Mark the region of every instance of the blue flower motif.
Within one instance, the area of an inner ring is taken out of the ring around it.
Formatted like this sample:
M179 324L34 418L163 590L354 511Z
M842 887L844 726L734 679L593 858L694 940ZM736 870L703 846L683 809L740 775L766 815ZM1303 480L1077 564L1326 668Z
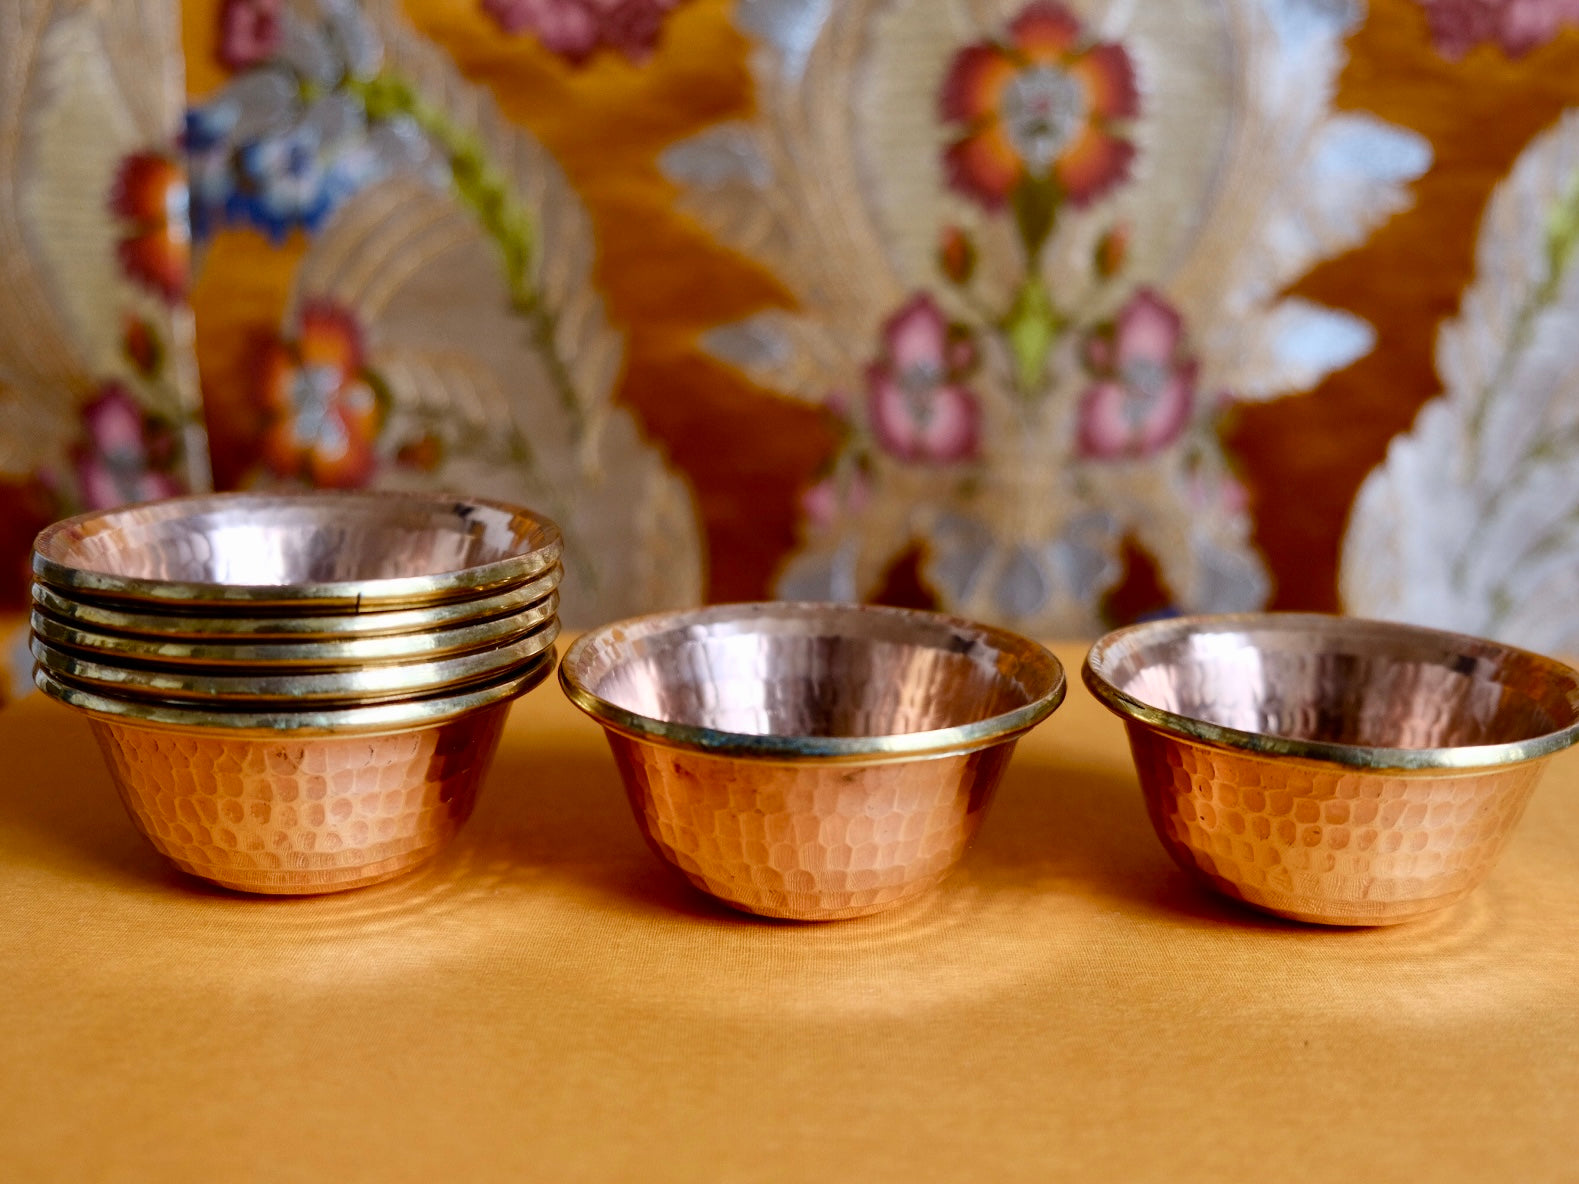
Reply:
M327 172L318 140L310 127L299 125L280 136L263 139L242 145L236 154L245 214L250 221L277 241L283 239L293 226L299 225L310 231L317 230L334 204L327 185Z
M231 148L230 140L238 115L235 105L227 102L216 102L203 106L191 108L186 112L180 143L186 157L190 196L190 222L194 239L204 241L222 224L234 217L232 206L238 195L230 163Z
M248 139L235 137L235 130L248 114L225 99L188 111L183 140L191 179L193 235L200 241L227 224L250 224L280 242L296 227L315 233L341 204L397 167L421 164L427 150L412 121L401 116L369 129L364 113L341 95L330 95L310 105L292 122L278 123Z
M371 119L362 98L346 80L370 78L379 67L381 48L354 0L319 0L319 20L286 11L273 55L240 72L210 100L187 110L182 140L190 176L192 237L200 243L228 224L250 225L280 242L294 229L317 232L345 200L399 168L417 168L436 176L435 155L415 120L402 114Z

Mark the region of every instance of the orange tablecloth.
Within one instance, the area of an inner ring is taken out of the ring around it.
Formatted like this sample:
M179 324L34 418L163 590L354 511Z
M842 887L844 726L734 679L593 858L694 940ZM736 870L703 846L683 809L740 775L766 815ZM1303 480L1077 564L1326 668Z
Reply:
M1119 726L1077 684L1055 718L1023 743L967 866L927 900L890 915L817 927L756 921L713 906L661 866L639 840L599 733L548 684L517 706L478 812L452 851L405 880L337 897L271 901L211 892L169 870L125 818L82 720L38 695L0 711L0 1178L38 1179L965 1180L1573 1180L1579 1177L1579 751L1554 765L1495 877L1470 900L1440 917L1390 931L1325 931L1267 920L1202 895L1165 858L1145 819Z

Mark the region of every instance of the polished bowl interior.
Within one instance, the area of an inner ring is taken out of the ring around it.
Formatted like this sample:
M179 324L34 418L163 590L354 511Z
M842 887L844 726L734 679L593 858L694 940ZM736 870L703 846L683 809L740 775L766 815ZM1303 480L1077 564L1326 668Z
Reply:
M557 565L533 579L478 598L417 608L347 612L320 612L301 609L288 614L242 615L248 606L230 604L223 613L193 614L185 601L172 606L153 603L142 605L101 601L36 582L32 586L33 606L54 618L80 629L128 637L200 644L238 644L277 641L299 643L402 636L456 628L526 611L542 603L560 584L564 570Z
M847 605L774 603L724 606L637 619L590 632L572 646L560 668L561 683L572 701L603 724L640 827L655 851L704 891L746 912L804 920L828 920L882 911L926 892L954 867L980 823L1018 737L1053 711L1065 693L1062 669L1049 651L1015 634L935 614Z
M809 756L858 759L949 750L992 742L1030 726L1054 708L1064 692L1061 667L1046 649L1014 634L937 614L851 605L770 603L724 606L639 619L586 634L567 654L561 677L571 698L607 725L668 743L743 756Z
M523 610L453 627L412 633L333 640L233 640L215 639L199 642L131 636L78 626L35 607L31 617L32 632L46 643L67 654L113 665L124 661L169 671L259 675L323 669L350 670L367 666L458 657L517 641L556 617L558 592L550 592L548 596Z
M1084 669L1088 688L1126 720L1144 794L1159 836L1179 863L1221 891L1281 915L1330 924L1388 924L1435 910L1466 895L1488 874L1519 818L1547 757L1579 739L1579 674L1557 661L1488 641L1402 625L1312 614L1261 614L1174 619L1118 631L1094 645Z
M1100 697L1121 696L1141 716L1208 740L1222 740L1263 751L1322 757L1360 766L1394 768L1474 766L1532 758L1565 747L1579 737L1579 675L1559 662L1489 641L1395 624L1313 614L1261 614L1250 616L1180 619L1119 631L1094 647L1089 664Z
M194 496L81 515L46 528L34 543L34 578L59 589L117 601L223 606L241 602L253 609L365 611L473 599L542 574L558 563L562 546L558 529L549 521L509 505L437 494L321 492L296 494L242 493Z
M559 633L558 618L552 618L528 634L511 642L458 656L359 666L341 670L274 673L265 670L219 674L200 669L142 664L121 658L112 663L59 649L33 636L32 650L36 663L52 673L126 697L267 704L314 701L353 705L424 694L483 681L526 663L551 648Z

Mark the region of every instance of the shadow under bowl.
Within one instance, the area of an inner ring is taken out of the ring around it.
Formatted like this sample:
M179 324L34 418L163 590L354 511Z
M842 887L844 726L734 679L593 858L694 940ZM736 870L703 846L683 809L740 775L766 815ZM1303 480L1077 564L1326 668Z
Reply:
M246 612L354 612L404 608L476 599L542 574L558 564L563 544L555 524L530 512L500 503L435 494L375 492L318 492L297 494L237 493L191 496L80 515L47 527L34 542L34 578L63 591L129 604L178 606L185 611L246 607Z
M172 708L163 716L66 687L41 670L37 677L43 691L86 712L122 802L138 829L161 854L186 873L235 891L275 895L321 894L363 887L401 875L437 855L470 816L514 699L536 687L553 667L551 654L489 688L402 705L340 712L338 725L316 711L292 716L236 717Z
M639 826L655 851L701 890L749 913L801 920L830 920L879 912L921 895L953 869L979 826L1018 737L1048 716L1062 700L1066 685L1059 661L1042 647L1013 633L938 614L867 606L774 602L687 610L616 623L585 635L571 647L560 667L560 683L573 702L603 725Z
M1292 612L1175 618L1115 631L1092 647L1082 672L1087 687L1124 721L1151 821L1165 848L1184 870L1223 894L1282 917L1329 925L1381 925L1405 921L1449 906L1476 888L1493 869L1551 755L1579 739L1579 674L1560 662L1490 641L1399 624Z

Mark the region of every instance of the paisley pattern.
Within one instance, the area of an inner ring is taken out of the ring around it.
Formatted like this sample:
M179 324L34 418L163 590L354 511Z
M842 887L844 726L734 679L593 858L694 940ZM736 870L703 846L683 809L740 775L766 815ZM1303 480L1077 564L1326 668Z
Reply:
M26 544L31 533L61 514L207 486L207 458L191 352L192 319L184 303L190 256L186 179L168 145L180 121L181 79L177 24L171 5L87 5L61 0L16 0L0 7L0 257L5 275L0 287L0 516L22 537L5 540L0 600L15 603L26 588Z
M872 594L897 556L920 546L923 578L947 608L1043 634L1089 634L1105 625L1104 599L1123 577L1127 544L1147 552L1180 610L1255 609L1270 593L1234 464L1220 438L1234 406L1307 390L1374 347L1371 326L1344 312L1281 294L1311 266L1350 247L1410 201L1408 184L1429 166L1431 149L1420 137L1364 114L1334 111L1328 100L1359 5L1298 0L1152 5L890 0L741 0L737 19L761 44L753 59L760 114L674 146L663 161L689 209L723 241L770 266L796 303L711 332L708 346L763 384L824 406L846 442L809 497L802 541L777 585L784 595L849 598Z
M271 35L252 39L247 66L188 112L185 140L193 178L193 222L200 241L239 225L283 241L294 231L311 236L295 271L285 322L263 342L251 374L248 417L218 411L214 428L249 460L238 479L244 484L456 488L540 507L566 528L565 618L573 625L694 601L701 596L700 535L690 497L611 399L623 348L587 278L593 247L584 215L551 158L408 27L392 3L303 0L271 9Z

